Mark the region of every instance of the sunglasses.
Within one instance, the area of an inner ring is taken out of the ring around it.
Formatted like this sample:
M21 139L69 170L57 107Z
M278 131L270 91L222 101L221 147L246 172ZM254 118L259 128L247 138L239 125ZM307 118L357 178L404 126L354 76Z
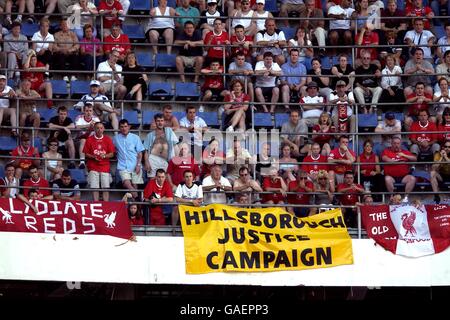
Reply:
M444 148L450 148L450 145L445 145Z
M59 145L57 144L51 144L48 146L52 147L56 147Z
M319 178L319 180L326 180L328 178L325 177L321 177L323 178Z
M307 179L307 177L301 177L298 179L303 180Z

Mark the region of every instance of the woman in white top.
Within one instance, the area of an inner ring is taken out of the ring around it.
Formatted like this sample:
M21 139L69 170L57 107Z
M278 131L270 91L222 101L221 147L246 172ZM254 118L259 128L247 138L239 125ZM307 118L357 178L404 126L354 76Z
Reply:
M46 173L45 178L49 181L51 181L59 179L64 169L62 163L62 155L58 152L58 148L59 144L57 138L50 138L47 143L48 145L48 151L44 152L42 155L45 161L45 171Z
M395 64L395 58L393 54L389 54L385 59L386 65L382 72L381 86L383 90L380 98L380 102L384 103L389 102L404 102L403 86L401 76L403 73L401 67ZM389 109L393 107L389 106L385 107L381 106L382 108Z
M150 14L151 17L147 26L146 36L150 43L153 44L153 53L156 54L158 53L158 47L154 44L158 44L158 40L160 36L164 37L167 48L167 54L171 54L172 45L174 40L174 32L175 26L174 19L168 16L177 16L175 9L167 6L167 0L159 0L158 6L151 9Z
M438 82L439 88L439 90L435 91L434 95L433 96L433 102L436 102L435 108L437 119L437 123L441 123L443 113L446 108L450 106L450 100L448 82L447 78L441 77Z
M265 0L257 0L256 6L256 10L254 10L254 14L253 15L256 26L256 32L260 31L265 29L265 21L269 18L273 18L273 15L268 11L264 10L265 2Z
M293 48L297 48L299 51L299 62L304 63L307 57L311 58L314 56L314 52L312 47L312 43L309 39L308 34L304 28L298 27L295 34L294 38L289 40L288 45L288 54L290 53L290 49Z

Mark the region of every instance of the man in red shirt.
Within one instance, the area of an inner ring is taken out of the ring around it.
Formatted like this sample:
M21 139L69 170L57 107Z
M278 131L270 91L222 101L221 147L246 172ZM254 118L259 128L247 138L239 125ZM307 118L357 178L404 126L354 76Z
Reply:
M404 123L406 131L411 131L410 129L412 124L417 118L421 110L429 110L429 103L432 102L432 95L425 91L425 84L422 82L418 82L415 86L415 92L407 96L406 102L411 104L408 109L408 115L405 119L405 123Z
M351 171L346 171L344 177L344 182L337 185L337 191L344 194L339 196L341 205L347 205L352 206L359 202L359 195L365 192L364 188L359 184L354 184L354 173ZM344 217L347 227L356 227L356 209L349 208L345 208L344 213Z
M228 32L223 31L223 26L222 21L219 17L214 20L214 27L213 31L208 32L205 37L204 42L205 45L211 45L207 49L208 51L206 65L208 65L212 61L223 61L223 56L227 57L228 55L227 49L225 45L230 44ZM218 46L212 46L216 44Z
M428 132L436 132L437 130L435 123L429 121L429 114L428 110L421 110L418 117L419 121L414 122L411 126L410 131L413 132L410 136L410 140L412 144L409 150L416 155L418 155L421 148L424 149L428 149L428 147L431 147L431 154L435 155L434 154L440 150L440 146L437 142L438 134Z
M26 180L23 185L24 187L23 191L23 195L28 199L30 189L35 189L38 193L38 198L42 200L43 199L53 199L48 181L40 176L39 173L38 167L32 164L29 168L30 179ZM44 187L46 189L40 189Z
M11 155L14 159L12 163L16 169L15 174L16 178L20 180L22 176L29 177L29 169L31 165L39 166L41 160L37 159L24 159L23 157L35 158L39 158L40 156L38 151L36 147L31 146L31 137L29 133L25 132L21 134L21 142L19 146L14 149L11 153Z
M319 170L323 170L328 171L327 157L321 154L321 146L317 143L313 143L311 147L311 154L303 159L304 164L302 164L302 170L305 171L309 179L314 182L317 180L317 175Z
M83 151L87 160L87 167L89 172L88 177L88 183L91 188L102 188L103 201L109 201L109 192L104 190L109 189L111 180L110 169L110 159L115 155L115 148L111 138L103 134L105 129L103 123L97 122L94 127L95 134L88 137L85 144ZM94 201L99 201L99 191L92 191Z
M125 62L126 55L131 51L131 47L129 37L121 32L120 24L114 24L111 28L111 34L103 39L105 43L103 47L104 53L105 55L109 55L112 50L117 50L120 56L118 60L121 64Z
M264 178L263 183L263 190L266 192L272 192L269 194L263 194L262 199L263 203L270 204L281 204L285 203L284 200L286 196L287 187L282 177L280 177L276 168L270 168L270 175Z
M403 201L408 203L408 194L414 189L416 181L415 177L409 174L410 172L410 165L406 164L384 165L385 181L388 192L393 193L394 189L394 182L400 183L400 182L405 184L405 191L406 195ZM385 149L382 153L382 161L392 163L398 162L417 161L417 157L409 151L401 149L401 139L398 137L393 137L392 140L391 147Z
M246 61L251 63L251 47L253 43L253 36L249 35L245 35L245 28L241 25L236 25L234 29L235 30L235 34L231 37L231 44L234 45L239 46L231 48L231 57L233 58L237 56L237 54L242 52L245 55Z
M166 220L163 212L165 207L159 203L166 202L173 202L173 192L171 187L169 183L166 179L166 174L163 169L159 169L156 171L156 175L154 179L150 180L144 190L144 200L148 201L152 204L150 207L150 225L166 225ZM169 207L167 212L171 212L171 208Z
M168 181L173 189L171 190L176 190L177 186L184 180L184 173L186 170L190 170L194 173L195 181L199 181L200 170L198 165L195 161L191 154L190 149L187 143L182 142L179 147L180 148L179 155L172 158L169 162L167 170L167 175Z
M424 29L432 31L431 30L431 25L430 21L432 21L434 14L433 10L428 6L424 6L423 4L423 0L414 0L411 4L407 4L405 10L405 16L410 17L424 17L423 22L424 20Z
M298 174L296 181L291 181L288 186L288 190L287 201L290 204L295 204L299 205L303 204L308 205L310 204L310 197L309 192L314 192L314 186L312 182L308 180L307 172L301 171ZM290 212L294 214L298 217L304 217L309 216L310 208L306 207L289 207Z
M339 147L332 150L328 158L330 178L333 184L342 182L345 172L352 171L352 163L354 163L356 159L356 155L353 151L348 148L349 140L347 136L340 136L339 141Z

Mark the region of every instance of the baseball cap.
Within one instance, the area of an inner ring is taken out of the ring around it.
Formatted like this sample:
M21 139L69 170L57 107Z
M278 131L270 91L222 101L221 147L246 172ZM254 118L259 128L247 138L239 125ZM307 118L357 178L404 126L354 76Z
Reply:
M339 80L338 82L337 80L336 87L339 86L346 86L346 82L343 80Z
M392 112L387 112L385 115L385 119L386 119L390 120L395 119L395 114Z
M256 2L257 4L260 3L265 4L265 0L257 0Z
M7 79L5 75L0 75L0 79L5 79L6 80Z
M318 88L318 84L314 81L312 81L307 84L307 88L314 88L312 87Z
M93 80L90 82L90 86L100 86L101 85L99 81L97 80Z
M217 3L217 0L208 0L207 2L208 4L211 3Z

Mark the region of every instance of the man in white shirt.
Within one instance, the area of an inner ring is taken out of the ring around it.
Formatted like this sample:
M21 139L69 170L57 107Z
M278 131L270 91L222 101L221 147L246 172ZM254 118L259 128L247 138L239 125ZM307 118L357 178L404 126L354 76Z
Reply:
M270 112L273 113L276 107L275 103L277 103L279 98L279 89L276 84L277 77L281 76L282 72L280 67L277 63L273 61L273 54L270 52L266 52L264 55L264 60L256 63L255 70L256 79L255 88L255 94L257 101L263 103L262 107L265 112L269 112L265 104L265 96L272 96L271 101Z
M286 46L286 39L283 31L276 28L276 23L274 19L270 18L266 20L265 25L266 29L258 32L255 37L255 41L256 45L261 46L256 60L261 61L264 57L265 52L271 52L275 61L281 66L285 61L282 49Z
M110 103L108 98L104 95L100 93L101 87L101 83L97 80L92 80L90 83L90 93L83 96L78 103L74 105L74 108L82 110L87 103L92 101L94 109L93 110L95 115L100 119L104 121L110 121L111 125L114 130L118 130L118 116L120 115L120 111L113 108Z
M208 129L206 122L200 117L196 115L196 110L195 106L188 106L186 109L186 116L180 120L180 127L189 133L189 139L185 142L191 145L191 152L196 160L200 160L203 143L203 133L207 131Z
M182 204L197 206L201 206L203 202L203 194L202 185L198 182L194 182L194 173L190 170L186 170L184 173L184 182L180 183L177 188L175 192L175 198L177 203ZM177 225L179 218L179 214L178 209L175 205L172 215L172 225Z
M109 59L103 62L98 65L97 74L97 78L101 83L102 92L108 95L112 93L112 88L114 88L114 100L122 100L127 92L127 88L123 85L122 68L117 62L120 57L119 51L113 49L109 55Z
M13 89L6 84L7 80L5 75L0 75L0 126L2 123L4 115L6 119L9 118L11 123L12 128L11 131L11 135L17 136L17 129L14 127L17 127L17 119L16 108L10 108L10 103L9 99L14 98L16 94Z
M202 183L203 191L208 191L212 193L206 193L205 199L205 203L210 204L216 203L225 204L227 203L227 197L225 191L232 191L232 186L229 180L222 176L222 168L219 164L214 164L211 169L211 174L203 179Z
M431 63L435 63L433 57L431 54L431 48L434 44L435 38L434 34L428 30L424 30L424 24L423 19L414 19L413 22L414 29L407 32L404 38L404 42L409 45L411 49L418 47L422 49L424 54L423 58Z
M300 106L302 110L302 120L305 125L310 126L317 124L320 116L325 109L324 103L326 102L324 98L318 94L319 90L318 85L315 81L310 81L307 86L307 95L300 99Z
M379 123L375 129L375 132L378 133L382 134L383 143L384 147L391 147L391 142L392 138L397 137L401 138L401 134L395 135L389 133L400 133L401 131L401 123L399 120L395 119L395 114L392 112L387 112L385 115L385 120Z
M336 20L330 20L329 35L330 45L335 46L340 44L347 45L352 45L353 41L352 30L354 30L354 20L350 20L352 14L355 10L351 8L349 0L342 0L340 5L336 5L332 6L328 9L328 17Z

